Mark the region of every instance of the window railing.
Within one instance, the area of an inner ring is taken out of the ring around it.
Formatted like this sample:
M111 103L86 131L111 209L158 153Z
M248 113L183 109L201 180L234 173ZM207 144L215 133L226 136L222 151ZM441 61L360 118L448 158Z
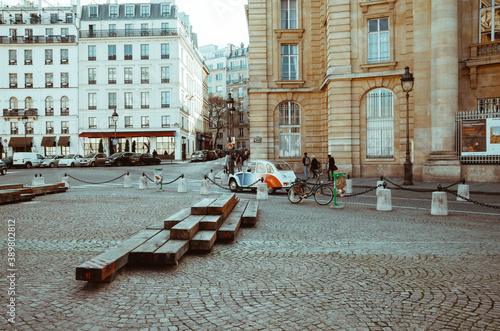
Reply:
M33 84L31 83L25 83L25 88L33 88Z
M69 116L69 109L67 108L62 108L61 111L61 116Z
M116 110L117 109L117 105L108 105L108 109L111 109Z
M38 110L35 108L32 108L28 109L3 109L3 116L6 117L21 117L25 115L30 116L38 116Z
M149 123L143 123L142 125L141 123L141 128L149 128Z
M161 54L161 59L169 59L170 57L170 55L168 54Z
M68 36L58 36L54 35L49 37L43 36L23 37L25 36L13 37L8 37L4 36L0 37L0 44L23 44L46 43L76 43L76 36L72 35Z
M96 84L96 80L89 80L88 83L89 85L93 85Z
M161 107L162 108L170 108L170 104L163 104L162 102Z
M26 134L33 134L34 133L34 129L32 128L26 128Z
M11 134L18 134L18 132L19 132L17 128L15 129L11 128Z
M132 55L125 55L124 58L126 60L132 60L132 58L133 60Z
M69 128L62 128L61 131L62 134L66 134L69 133Z
M141 109L148 109L151 107L148 105L141 105Z
M148 84L149 83L149 79L141 79L141 84Z
M54 128L47 128L46 131L47 134L51 134L54 133Z
M125 109L133 109L133 105L125 105Z
M10 83L10 88L17 88L18 84L17 86L17 83Z
M149 55L141 55L141 60L149 59Z
M116 55L108 55L108 60L116 60Z
M129 79L125 79L124 82L124 84L132 84L133 82L133 80Z
M109 30L98 30L92 31L84 30L79 32L80 38L100 38L113 37L146 36L144 35L153 36L174 36L179 35L182 30L177 28L169 28L167 29L158 28L154 29L150 29L146 30L138 29L121 29L113 30L113 35L109 35L111 34Z
M161 81L161 83L170 83L170 79L168 78L162 78Z
M69 60L68 59L62 58L60 63L63 64L68 64L69 62Z
M52 88L53 87L53 83L51 82L46 82L45 87L48 88Z
M89 124L89 129L96 129L97 127L97 125L93 124Z
M51 59L46 59L45 62L46 65L52 65L53 64L53 60Z
M88 56L88 61L96 61L96 56Z
M24 64L27 65L32 65L33 63L31 59L25 59Z
M115 80L108 80L108 84L115 84L118 82Z
M45 116L54 116L54 109L52 108L46 108L45 112Z
M17 60L13 59L10 59L9 61L9 65L17 65Z
M63 88L67 88L68 87L68 83L66 82L61 82L61 87Z
M97 106L90 106L89 104L88 109L91 110L96 110L97 108Z

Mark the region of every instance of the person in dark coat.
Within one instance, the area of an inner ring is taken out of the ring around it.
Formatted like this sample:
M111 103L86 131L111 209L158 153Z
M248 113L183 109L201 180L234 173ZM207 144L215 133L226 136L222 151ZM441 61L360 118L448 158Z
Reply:
M328 165L327 169L328 181L332 181L333 179L333 174L338 168L336 167L334 158L329 154L328 157Z
M310 169L313 174L313 179L318 178L321 167L321 166L320 162L316 159L315 155L312 155L311 158L312 158L311 163Z

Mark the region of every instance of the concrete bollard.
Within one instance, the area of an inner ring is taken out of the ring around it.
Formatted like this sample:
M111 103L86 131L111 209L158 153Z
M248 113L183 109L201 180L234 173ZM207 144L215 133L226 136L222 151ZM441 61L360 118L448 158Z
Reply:
M40 173L40 177L39 178L37 174L35 174L35 175L32 179L32 186L37 186L44 185L44 179Z
M345 187L346 194L352 194L353 192L353 180L351 179L346 179L346 189Z
M224 186L228 186L229 184L229 177L228 173L223 172L221 176L221 185Z
M64 186L68 188L68 189L70 188L70 184L69 177L65 176L63 176L62 179L62 183L64 183Z
M432 200L431 215L448 215L447 200L446 192L443 192L437 191L432 193Z
M267 200L268 198L268 192L267 183L262 183L262 182L256 184L257 188L257 200Z
M178 193L186 193L188 192L187 185L187 178L180 178L178 181Z
M465 198L469 199L469 185L465 184L459 184L458 187L457 194ZM458 197L457 196L457 201L466 201L468 200Z
M208 178L212 181L215 182L215 173L211 172L208 174Z
M377 196L377 210L380 211L392 211L392 207L391 190L389 189L381 188Z
M378 196L381 189L383 189L383 186L379 186L379 185L383 185L384 183L383 179L382 181L377 181L377 185L376 194Z
M124 177L124 188L129 188L133 187L132 182L131 176L127 173Z
M210 193L210 183L208 179L205 179L201 181L201 185L200 194L203 195L209 195Z
M147 189L147 178L145 176L141 176L140 178L139 185L139 190L143 190Z

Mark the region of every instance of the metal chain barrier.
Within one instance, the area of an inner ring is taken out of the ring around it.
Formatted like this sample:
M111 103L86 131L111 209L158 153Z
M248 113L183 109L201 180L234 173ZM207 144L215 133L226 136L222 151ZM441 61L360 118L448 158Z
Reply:
M380 184L376 186L365 191L353 194L345 195L341 197L346 198L348 198L357 196L365 194L377 189L378 188L384 186L385 188L385 185L384 184Z
M389 179L386 177L381 176L381 180L382 180L386 181L395 186L401 189L414 192L428 192L430 193L435 191L436 190L432 190L420 189L418 190L405 187L404 187L393 182ZM453 184L449 186L452 186L456 184Z
M83 183L95 185L109 183L119 179L130 173L125 173L120 176L114 179L108 181L100 182L91 182L82 180L72 176L68 174L65 174L65 177L68 177L75 180Z
M439 185L438 190L446 192L451 194L457 197L472 203L482 206L496 209L500 209L500 206L492 205L469 199L455 192L448 190L447 187L440 187Z
M226 187L223 186L218 184L207 176L205 174L204 178L207 179L214 184L219 187L223 189L231 191L230 188Z
M175 179L171 181L166 183L164 182L163 182L157 185L166 185L171 184L180 179L180 178L184 178L184 174L181 174L180 176ZM150 178L144 173L143 172L142 176L146 177L149 181L154 182L151 178Z
M214 184L219 187L227 190L231 191L231 189L220 185L218 184L207 176L206 174L204 177L206 179L207 179ZM259 179L253 183L249 185L244 186L240 186L240 188L249 188L258 183L259 182L263 182L263 178Z

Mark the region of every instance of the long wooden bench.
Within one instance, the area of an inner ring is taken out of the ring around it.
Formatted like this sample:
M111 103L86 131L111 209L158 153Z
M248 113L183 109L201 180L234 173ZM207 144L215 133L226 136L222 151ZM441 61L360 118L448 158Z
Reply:
M191 215L205 215L209 214L207 212L208 206L216 200L215 198L205 198L191 207Z
M249 201L248 199L241 199L237 204L224 222L218 230L217 233L217 240L234 240L236 236L238 230L241 224L241 219Z
M189 240L181 240L171 239L156 250L153 254L153 264L160 265L171 265L173 264L177 265L181 257L188 251L189 247Z
M222 224L223 220L222 215L207 215L203 217L199 223L199 229L202 230L217 230Z
M256 222L257 222L258 208L258 201L256 200L250 200L242 216L241 223L242 226L255 226Z
M191 215L185 219L181 222L171 228L170 233L172 239L189 240L194 236L199 229L199 225L200 221L204 218L204 215Z
M31 201L35 196L35 195L30 193L26 193L21 189L2 189L4 190L0 190L0 204L8 204L12 203L21 202Z
M13 189L23 188L25 186L22 184L3 184L1 185L0 186L0 190Z
M156 235L160 231L154 230L143 230L115 247L82 264L76 268L76 280L82 280L92 282L109 282L113 280L116 272L129 262L129 253L149 239Z
M170 230L161 230L161 231L130 252L129 263L134 264L140 264L142 265L147 264L151 265L153 262L153 254L157 249L165 244L170 238Z
M164 228L166 229L170 229L174 226L182 221L186 218L191 215L191 206L190 208L186 208L181 210L173 215L164 220Z
M201 230L196 233L196 235L191 239L190 244L190 250L199 251L210 251L212 248L217 238L217 231L213 230Z

